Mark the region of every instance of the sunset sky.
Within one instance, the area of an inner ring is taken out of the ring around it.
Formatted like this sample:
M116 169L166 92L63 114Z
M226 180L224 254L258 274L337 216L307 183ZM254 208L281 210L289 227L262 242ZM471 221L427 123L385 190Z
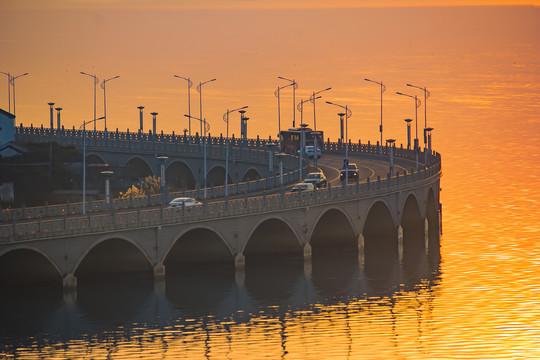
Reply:
M398 7L435 6L480 6L503 5L540 5L540 0L387 0L383 1L377 0L338 0L334 1L322 0L297 0L293 1L287 0L207 0L203 1L197 0L122 0L25 0L21 1L9 0L3 0L0 4L0 8L11 9L51 9L124 8L178 8L191 9L248 8L271 8L276 9L281 8L285 9L298 8L346 8L369 7Z

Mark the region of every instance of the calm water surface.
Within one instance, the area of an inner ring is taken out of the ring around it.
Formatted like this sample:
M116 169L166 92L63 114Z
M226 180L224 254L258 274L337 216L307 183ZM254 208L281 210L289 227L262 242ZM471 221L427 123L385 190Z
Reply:
M385 102L386 135L404 141L405 128L402 119L415 116L412 104L392 93L411 90L403 85L414 80L427 85L433 95L428 100L428 123L434 127L434 148L443 155L442 203L443 219L440 247L427 256L421 251L415 252L403 263L377 267L375 260L361 264L356 257L345 254L312 260L311 264L289 262L276 267L248 268L243 276L225 272L196 277L169 277L165 285L141 282L81 287L76 295L63 297L61 292L36 289L25 294L1 294L0 353L4 358L221 359L540 359L540 177L538 147L540 140L540 38L540 17L537 8L483 10L479 9L429 10L407 10L405 17L414 16L425 28L404 21L397 10L375 11L372 15L389 27L402 28L402 33L366 35L368 25L346 23L346 34L340 32L339 16L370 18L360 11L331 12L332 28L323 40L330 42L332 35L341 36L340 45L349 44L348 56L337 55L337 46L318 49L305 31L296 33L311 46L304 47L299 41L284 41L285 46L295 47L298 64L283 59L283 66L270 72L294 73L315 88L336 87L334 102L350 102L354 113L348 128L353 138L378 139L378 94L362 78L389 79ZM254 100L272 95L272 90L253 87L234 93ZM269 65L253 54L258 61L244 67L250 75L262 77ZM259 119L275 119L275 98L271 98L258 114ZM306 29L319 29L312 24L321 20L320 12L298 17ZM321 109L321 125L332 139L337 135ZM280 47L268 41L264 47L254 47L265 54ZM273 34L261 21L265 41ZM274 120L269 120L260 127L266 130ZM298 65L313 62L312 68ZM423 122L423 107L418 118ZM328 118L335 115L330 108Z

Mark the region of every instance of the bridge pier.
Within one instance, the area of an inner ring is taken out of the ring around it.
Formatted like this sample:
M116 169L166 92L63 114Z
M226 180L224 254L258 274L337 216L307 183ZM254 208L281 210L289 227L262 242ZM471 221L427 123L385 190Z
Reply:
M304 259L307 259L312 257L312 248L310 244L311 243L306 243L303 248L303 253Z
M364 265L365 254L364 249L365 243L365 239L362 233L358 235L358 250L359 260L360 264Z
M153 269L154 273L154 279L161 279L165 277L165 266L161 263L159 263L155 265Z
M399 259L400 263L403 263L404 254L403 241L404 237L403 232L403 228L400 224L398 227L398 251Z
M234 262L235 260L235 270L244 269L245 265L245 257L242 253L238 253L235 257Z
M77 279L73 273L69 273L63 277L63 288L66 290L72 289L76 289L77 287Z
M424 231L425 239L424 237L425 245L425 254L426 256L429 255L429 222L427 216L424 221Z

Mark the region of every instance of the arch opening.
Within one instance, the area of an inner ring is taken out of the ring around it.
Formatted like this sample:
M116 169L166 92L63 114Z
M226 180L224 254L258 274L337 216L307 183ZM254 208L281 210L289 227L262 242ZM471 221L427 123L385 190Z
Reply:
M223 186L225 183L225 178L226 170L224 167L220 166L216 166L209 171L207 177L207 182L208 186ZM230 185L232 182L230 175L230 171L229 169L229 174L227 180Z
M303 257L303 249L298 240L295 234L289 226L283 221L279 219L268 219L259 224L250 237L243 252L247 265L266 259L275 259L276 257L284 259L293 259Z
M166 257L164 263L166 270L166 274L189 273L192 269L198 273L205 269L210 270L217 268L227 268L234 269L234 259L229 249L218 234L211 230L203 228L198 228L190 230L181 236L172 247Z
M345 250L349 252L351 251L358 252L358 240L355 235L354 230L350 222L343 212L336 209L330 209L321 217L319 219L315 227L310 240L314 257L315 256L320 253L326 253L329 251L341 251Z
M366 274L378 277L382 276L387 278L392 272L394 267L398 262L398 237L396 225L394 223L389 209L385 203L379 201L372 206L366 218L363 230L364 240L364 253Z
M184 162L180 161L175 161L167 167L165 174L166 183L168 188L175 190L178 189L182 189L191 190L196 188L196 181L194 176L191 170Z
M15 286L19 284L27 285L32 283L33 285L44 284L62 287L62 278L55 266L45 256L34 250L28 249L17 249L8 252L0 256L0 287L9 286Z
M253 169L249 169L244 175L241 182L252 181L260 180L261 176L257 170L252 168Z
M125 167L121 170L120 178L125 181L133 182L134 183L145 177L153 174L150 168L146 162L140 158L132 158L126 163Z
M123 239L113 238L104 241L98 244L91 249L82 260L76 270L75 275L79 284L81 283L108 280L112 280L120 278L125 279L149 279L153 277L153 269L144 254L134 245Z

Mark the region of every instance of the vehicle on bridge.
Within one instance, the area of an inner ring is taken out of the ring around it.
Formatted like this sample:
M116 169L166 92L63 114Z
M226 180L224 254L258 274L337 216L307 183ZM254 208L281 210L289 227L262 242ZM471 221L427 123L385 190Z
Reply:
M356 164L354 163L345 163L343 167L340 171L340 180L344 180L348 177L348 180L354 180L358 179L359 175L358 174L358 169Z
M283 153L292 154L297 154L301 146L301 140L302 128L291 128L288 130L284 130L280 132L281 140L281 147L280 151ZM313 152L312 156L314 156L315 150L314 152L315 132L310 128L303 129L305 140L304 146L308 147L308 146L312 147ZM317 146L319 149L319 151L324 148L324 135L322 131L317 131ZM309 156L307 152L305 153Z
M304 183L312 183L315 187L319 188L323 187L327 187L327 180L325 176L322 172L315 172L313 173L309 173L305 179L304 178Z
M315 147L313 146L308 145L304 147L304 155L308 157L309 158L314 158L315 156ZM321 149L318 145L317 147L317 158L320 158L321 156ZM298 155L300 152L300 150L298 150L297 153Z
M303 182L304 183L299 183L293 186L291 190L291 192L297 192L314 190L315 186L311 183L307 183Z
M202 206L202 203L193 198L185 197L179 197L181 198L176 198L171 201L168 205L168 207L191 207Z

